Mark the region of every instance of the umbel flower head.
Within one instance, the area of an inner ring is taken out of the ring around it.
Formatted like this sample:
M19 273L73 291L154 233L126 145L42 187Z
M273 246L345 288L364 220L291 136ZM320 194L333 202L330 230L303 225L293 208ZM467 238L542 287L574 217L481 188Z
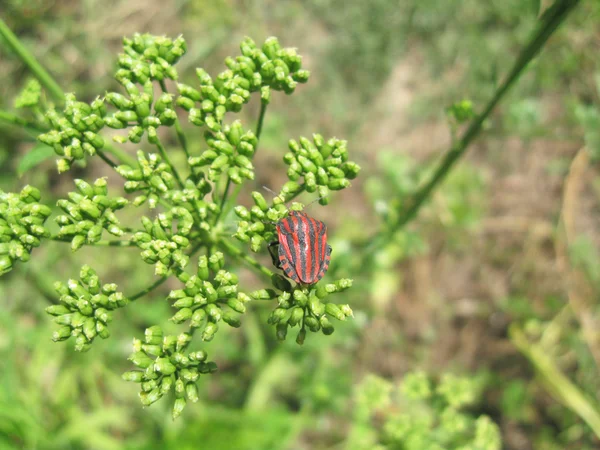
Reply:
M144 340L134 339L133 344L133 352L128 359L139 369L123 373L123 380L139 383L141 387L139 395L143 405L147 407L173 390L175 394L175 400L172 413L174 420L181 414L188 400L198 402L198 392L196 383L201 375L215 372L218 368L214 362L207 362L207 353L203 351L185 352L192 339L191 333L182 333L178 336L172 335L163 335L162 329L158 326L154 326L145 330Z
M51 213L51 209L47 206L39 203L41 196L39 189L26 185L19 194L0 192L0 276L12 270L14 261L27 262L34 247L38 247L41 243L41 239L50 235L44 224Z
M56 205L66 213L55 218L60 227L57 237L71 240L71 247L74 252L86 244L94 244L100 240L104 230L115 236L121 236L124 232L114 212L125 207L128 203L127 199L120 197L109 199L106 179L100 178L91 185L80 179L75 180L78 192L69 192L69 199L60 199Z
M177 84L180 96L177 100L177 104L188 111L190 123L200 126L205 125L211 131L216 132L220 130L224 115L228 112L238 112L250 99L251 93L260 91L262 103L269 103L271 90L293 93L298 83L306 83L310 73L302 68L302 59L293 48L282 48L276 38L268 38L260 49L251 38L245 38L241 45L242 56L226 59L227 70L221 72L214 81L204 69L197 69L197 75L200 84L199 89L183 84Z
M65 105L62 115L52 108L46 113L46 117L51 127L50 131L37 137L40 141L53 148L56 154L63 158L57 161L58 172L64 172L70 169L73 162L79 160L84 160L86 155L91 156L95 155L97 150L104 148L104 139L98 134L104 126L104 118L106 114L106 107L103 100L99 97L89 104L77 101L74 94L66 94L65 99Z
M55 282L55 288L60 296L60 304L48 307L46 311L55 317L55 322L61 326L53 335L53 341L62 341L75 336L75 350L80 351L88 351L96 336L106 339L110 336L107 326L112 319L112 311L126 305L128 301L122 293L118 292L115 284L102 284L94 270L85 264L80 270L80 280L68 280L66 285L60 282Z

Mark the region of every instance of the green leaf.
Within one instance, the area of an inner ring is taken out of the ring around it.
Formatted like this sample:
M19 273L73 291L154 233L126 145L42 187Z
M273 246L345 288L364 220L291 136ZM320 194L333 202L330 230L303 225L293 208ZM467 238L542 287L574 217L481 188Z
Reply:
M40 143L34 147L21 159L17 168L17 173L19 177L23 176L27 172L55 155L54 150L50 147L44 144Z

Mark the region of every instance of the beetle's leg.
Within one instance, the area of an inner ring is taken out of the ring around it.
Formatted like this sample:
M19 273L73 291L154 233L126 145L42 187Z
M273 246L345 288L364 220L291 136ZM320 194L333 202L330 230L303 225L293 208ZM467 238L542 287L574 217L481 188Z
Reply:
M277 269L281 269L281 263L280 261L277 247L279 246L279 241L272 241L274 242L269 243L267 248L269 252L272 259L273 264Z

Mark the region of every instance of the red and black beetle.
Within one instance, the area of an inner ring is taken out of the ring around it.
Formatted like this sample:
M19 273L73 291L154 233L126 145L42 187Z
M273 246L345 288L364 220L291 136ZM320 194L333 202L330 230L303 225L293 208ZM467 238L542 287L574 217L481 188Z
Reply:
M268 247L276 267L281 268L288 277L298 283L309 285L317 283L325 274L329 266L332 248L327 243L327 227L323 222L309 217L306 213L298 211L290 211L289 215L275 224L278 235L278 241L271 243ZM273 255L272 248L272 247L279 244L278 255Z

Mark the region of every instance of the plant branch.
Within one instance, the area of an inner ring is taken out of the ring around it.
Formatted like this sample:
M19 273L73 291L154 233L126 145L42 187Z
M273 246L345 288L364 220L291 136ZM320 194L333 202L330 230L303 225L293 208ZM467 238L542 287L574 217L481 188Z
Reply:
M103 149L104 152L109 153L116 157L121 163L126 164L130 166L135 166L137 162L132 156L127 153L122 149L111 144L107 142L105 142Z
M158 138L155 144L159 150L162 156L166 163L170 166L174 176L177 182L181 189L184 189L184 185L182 180L174 165L172 163L164 147Z
M424 203L441 183L456 163L465 153L471 143L481 132L482 126L496 106L509 90L517 81L529 64L540 51L548 39L581 0L557 0L543 16L543 21L520 54L505 80L499 87L493 97L482 112L474 118L460 140L456 142L441 161L429 180L412 197L408 202L408 207L399 216L397 220L393 223L382 233L369 239L371 252L387 241L393 233L415 218Z
M111 167L116 170L117 164L115 163L109 158L101 150L97 149L96 152L100 158L104 161Z
M8 45L16 54L19 58L31 71L40 82L54 98L54 99L60 103L64 102L64 92L52 77L37 60L33 54L23 45L19 39L10 29L4 21L0 17L0 36L2 36Z
M570 409L584 420L598 437L600 437L600 414L596 406L589 401L583 393L557 366L545 350L538 344L529 342L525 334L520 328L513 324L509 329L510 341L524 354L534 367L551 394L561 403Z
M154 283L138 292L131 296L126 297L131 301L134 301L140 298L149 293L164 283L169 277L170 276L163 276L154 282Z
M177 137L186 155L186 158L189 159L190 155L189 150L187 144L187 139L184 133L180 122L177 117L174 124ZM165 81L160 79L160 84L161 88L164 93L168 93Z
M259 114L259 117L255 134L257 141L260 139L260 134L261 136L264 120L268 104L267 102L261 101L261 106ZM256 148L256 150L258 146L258 142Z
M29 121L10 112L4 110L0 110L0 122L6 123L10 125L18 126L22 127L35 134L42 133L48 130L35 122Z
M83 244L89 246L102 246L123 247L133 247L137 245L134 242L125 240L101 240L91 244ZM58 242L71 243L72 239L68 237L63 237L54 235L49 237L49 239Z
M234 190L231 196L227 198L229 187L230 189L230 180L228 176L225 193L221 202L221 207L217 219L222 215L226 217L234 206L243 186L238 184ZM263 125L268 103L261 101L261 105L257 127L255 133L257 140L257 144L255 148L255 153L258 148L258 144L260 140L260 136L262 132Z
M222 239L218 241L218 245L226 252L237 259L242 261L249 265L253 269L258 273L267 277L271 279L275 274L256 260L237 247L226 240Z

